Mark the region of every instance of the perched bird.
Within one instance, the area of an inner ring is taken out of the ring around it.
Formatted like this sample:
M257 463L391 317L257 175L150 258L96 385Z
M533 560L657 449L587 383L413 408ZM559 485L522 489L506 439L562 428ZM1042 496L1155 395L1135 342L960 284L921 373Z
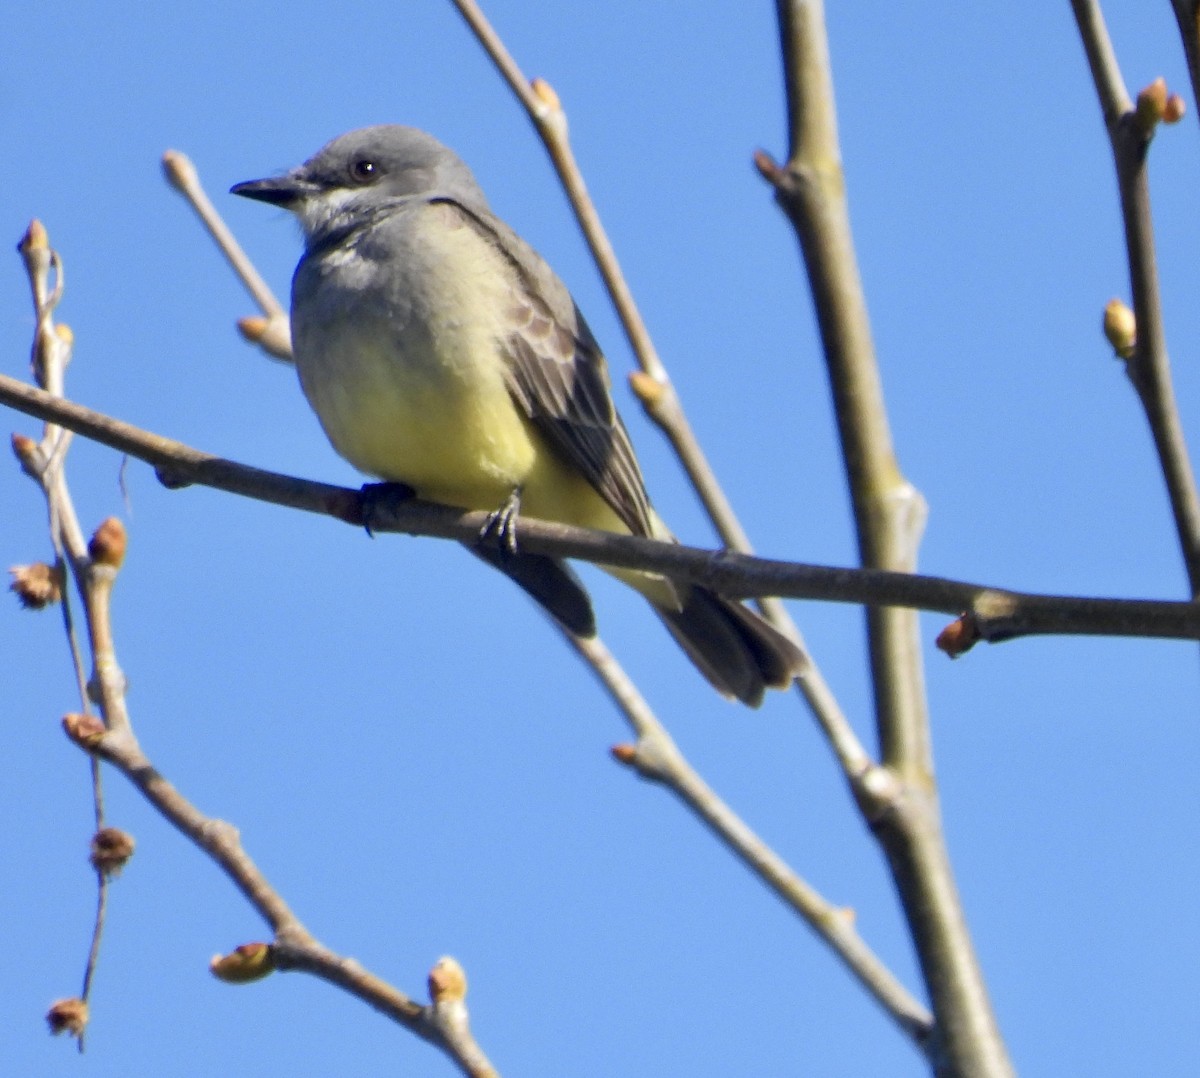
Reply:
M281 176L236 184L231 192L286 208L298 216L306 248L293 276L291 306L293 352L303 390L336 451L366 474L408 486L424 499L466 509L512 514L517 507L534 517L614 532L671 540L671 534L651 507L633 449L611 398L604 356L566 287L539 255L492 213L471 171L460 158L428 134L410 127L387 125L355 130L332 141L302 165ZM701 672L723 695L757 707L766 687L786 688L803 663L800 649L751 610L702 588L647 572L607 570L644 595ZM569 629L585 637L595 632L590 603L580 581L564 563L484 541L475 551L518 581Z

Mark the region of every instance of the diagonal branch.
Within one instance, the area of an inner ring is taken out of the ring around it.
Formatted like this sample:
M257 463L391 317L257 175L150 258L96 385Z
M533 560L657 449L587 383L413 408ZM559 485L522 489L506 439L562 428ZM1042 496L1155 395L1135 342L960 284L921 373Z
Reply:
M642 696L598 638L587 639L565 634L618 704L637 740L635 745L619 745L613 748L614 759L635 769L642 778L661 784L677 796L747 868L807 923L839 957L857 979L922 1051L926 1050L932 1023L931 1016L864 942L855 927L853 911L836 907L800 877L709 787L689 763Z

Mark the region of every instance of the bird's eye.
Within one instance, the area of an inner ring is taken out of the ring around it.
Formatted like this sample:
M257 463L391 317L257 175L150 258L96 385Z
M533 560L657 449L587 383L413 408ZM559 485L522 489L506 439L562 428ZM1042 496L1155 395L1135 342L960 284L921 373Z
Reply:
M356 160L351 164L350 171L352 177L356 182L365 184L373 181L379 176L379 169L375 162L369 159L362 158Z

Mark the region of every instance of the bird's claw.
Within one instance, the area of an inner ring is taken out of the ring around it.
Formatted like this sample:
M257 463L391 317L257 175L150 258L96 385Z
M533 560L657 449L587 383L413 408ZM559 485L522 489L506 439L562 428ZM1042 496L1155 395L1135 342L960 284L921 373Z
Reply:
M520 511L522 488L515 487L504 503L489 515L479 534L479 542L485 542L494 537L501 553L514 558L518 552L516 524Z

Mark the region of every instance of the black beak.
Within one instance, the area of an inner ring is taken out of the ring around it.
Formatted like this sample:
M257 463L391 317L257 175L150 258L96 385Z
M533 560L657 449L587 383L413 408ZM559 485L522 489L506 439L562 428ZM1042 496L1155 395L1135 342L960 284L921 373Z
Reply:
M278 177L249 181L236 184L230 189L231 193L286 208L290 207L309 192L309 185L293 176L286 175Z

